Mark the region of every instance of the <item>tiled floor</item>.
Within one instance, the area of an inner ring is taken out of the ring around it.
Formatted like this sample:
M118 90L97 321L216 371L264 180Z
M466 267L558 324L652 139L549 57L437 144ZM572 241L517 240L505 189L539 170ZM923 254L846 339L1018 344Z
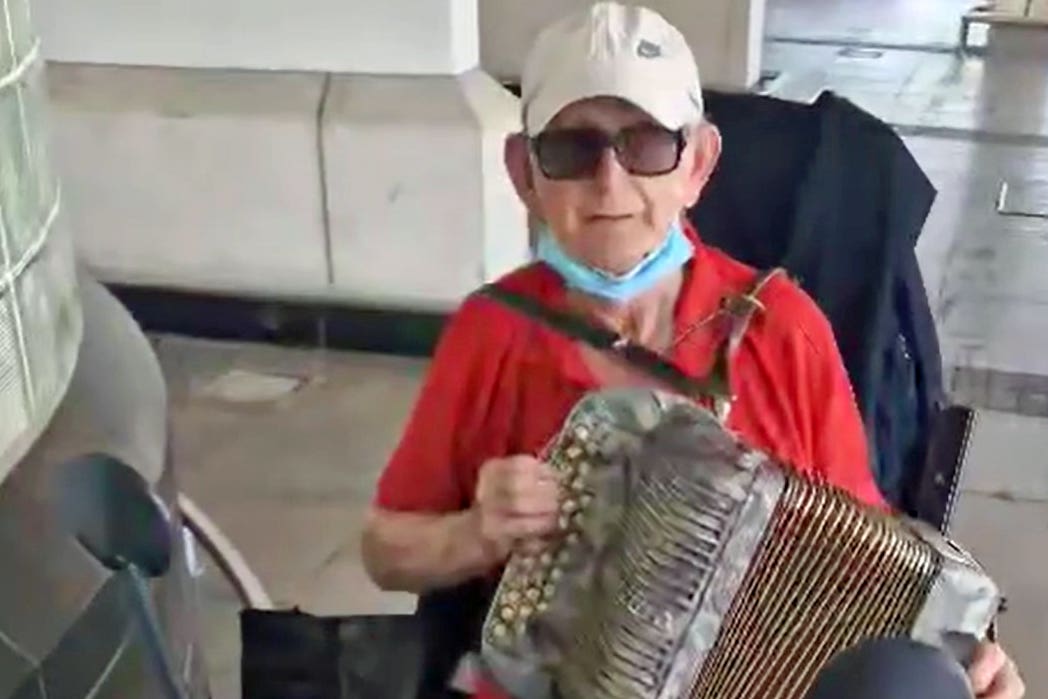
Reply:
M960 15L978 3L973 0L881 0L877 3L866 0L769 0L767 7L767 34L772 37L806 41L865 42L875 44L945 47L955 44L958 36Z
M425 365L421 361L352 354L329 354L163 339L158 346L173 389L182 483L241 549L277 603L327 615L410 609L411 597L378 592L361 571L357 546L361 514L377 473L396 438ZM988 412L982 416L972 442L972 452L954 522L954 534L985 563L1008 595L1011 610L1002 622L1003 639L1023 667L1033 688L1048 688L1048 670L1040 660L1048 641L1048 566L1043 565L1048 514L1048 420ZM211 567L200 591L206 607L206 639L216 699L239 698L237 600ZM278 399L249 405L203 397L211 380L230 370L296 377L304 382L296 391Z
M986 58L909 50L876 49L858 51L849 47L770 42L765 50L765 68L782 72L772 94L789 99L808 101L824 89L844 95L866 110L891 123L912 130L917 127L946 131L962 131L1033 140L1048 144L1048 92L1046 52L1039 55L1034 50L1024 56L1002 56L992 52ZM1030 41L1041 40L1048 46L1048 32L1030 32Z

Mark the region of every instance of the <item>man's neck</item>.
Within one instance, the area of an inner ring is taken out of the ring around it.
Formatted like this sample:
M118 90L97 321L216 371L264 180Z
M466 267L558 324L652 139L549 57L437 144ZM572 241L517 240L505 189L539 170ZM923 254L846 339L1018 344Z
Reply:
M626 303L614 303L579 292L569 290L567 297L569 307L589 317L611 330L633 341L657 351L665 350L672 344L674 327L673 320L674 309L683 284L684 272L682 268L661 280L651 289Z

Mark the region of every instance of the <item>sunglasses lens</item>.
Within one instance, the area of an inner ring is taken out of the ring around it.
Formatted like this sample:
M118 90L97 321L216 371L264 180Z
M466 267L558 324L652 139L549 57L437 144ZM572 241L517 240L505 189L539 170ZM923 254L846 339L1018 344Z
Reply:
M649 176L663 174L673 170L678 164L681 148L679 133L655 126L645 125L624 130L621 135L619 158L624 168L633 174Z
M613 138L596 129L558 129L545 132L535 138L534 146L539 165L545 175L552 179L577 179L591 177L596 171L605 150L612 145ZM615 136L617 157L624 168L633 175L648 176L664 174L674 169L678 164L682 143L679 133L652 125L642 125L625 129Z
M546 176L555 179L570 179L588 177L596 170L605 149L609 144L608 140L601 131L584 129L564 129L544 132L535 139L535 149L539 164Z

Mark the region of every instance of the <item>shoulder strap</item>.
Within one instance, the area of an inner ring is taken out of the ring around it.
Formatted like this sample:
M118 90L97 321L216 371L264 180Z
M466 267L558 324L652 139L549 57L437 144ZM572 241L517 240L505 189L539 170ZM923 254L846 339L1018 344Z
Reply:
M495 300L567 336L585 343L598 350L614 353L628 363L681 393L696 399L708 399L713 401L715 411L720 419L726 420L732 401L730 375L730 362L741 343L755 313L765 308L758 295L772 278L783 272L780 267L760 273L747 292L724 299L722 311L730 317L731 325L728 336L719 349L711 373L705 378L696 378L686 373L665 357L595 324L578 315L548 307L532 298L508 290L493 284L484 285L475 293Z
M696 398L715 397L727 393L727 386L721 386L716 380L700 379L690 376L666 358L648 349L591 322L576 314L547 307L534 299L489 283L475 293L495 300L567 336L585 343L596 349L613 353L637 368L686 395Z
M724 305L725 309L733 321L728 340L727 352L733 356L741 343L742 338L745 334L754 315L758 311L764 312L766 308L758 297L768 283L775 277L786 272L782 268L774 268L760 273L756 278L748 291L740 295L727 298Z
M731 323L727 337L718 350L710 377L715 377L726 386L731 386L731 362L741 344L755 313L765 311L766 307L758 297L768 283L775 277L785 272L784 268L774 268L758 274L749 290L741 294L725 298L721 309L728 315ZM729 414L733 397L729 392L727 397L716 397L714 401L715 412L722 421L726 421Z

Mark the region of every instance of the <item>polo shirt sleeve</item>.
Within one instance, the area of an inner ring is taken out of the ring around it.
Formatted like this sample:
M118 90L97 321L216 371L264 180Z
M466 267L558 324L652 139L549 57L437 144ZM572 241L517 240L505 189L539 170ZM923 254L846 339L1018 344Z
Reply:
M469 299L449 320L442 333L403 433L378 481L373 505L388 510L435 513L443 513L464 509L472 499L470 469L475 471L479 464L472 463L471 439L486 427L484 418L498 379L500 362L498 342L494 342L492 325L483 308L484 300Z
M880 507L887 506L871 471L866 433L850 381L829 322L811 301L808 316L800 325L804 348L797 348L806 356L798 358L800 364L806 364L800 374L807 378L808 386L800 388L806 396L806 417L812 471L831 484L841 488L863 502Z

